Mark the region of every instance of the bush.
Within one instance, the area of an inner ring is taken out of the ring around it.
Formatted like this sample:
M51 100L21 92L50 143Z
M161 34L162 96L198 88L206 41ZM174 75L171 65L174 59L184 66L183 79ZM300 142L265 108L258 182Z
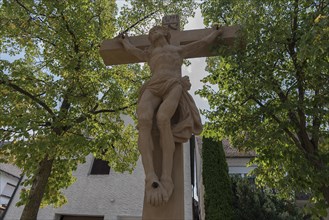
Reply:
M285 200L279 199L272 193L268 190L262 190L256 187L252 179L232 177L231 179L233 192L234 196L233 203L235 215L235 220L289 220L299 220L303 219L303 215L301 209L297 208L294 203Z
M203 138L203 146L202 150L203 164L203 181L205 189L205 194L204 198L205 202L205 216L206 220L232 220L233 218L232 200L233 198L229 175L228 174L228 168L222 144L221 142L217 142L211 139Z
M205 190L204 200L205 206L205 219L208 220L295 220L308 219L303 217L302 210L296 207L295 203L285 200L279 199L272 190L266 189L268 190L257 188L252 178L229 177L225 154L223 148L222 143L209 138L203 138L202 159L203 157L203 182Z

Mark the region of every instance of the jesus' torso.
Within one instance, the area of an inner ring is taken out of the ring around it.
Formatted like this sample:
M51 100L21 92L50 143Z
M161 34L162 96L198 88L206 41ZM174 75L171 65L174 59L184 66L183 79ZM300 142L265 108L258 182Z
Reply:
M181 66L183 62L183 58L181 55L181 48L173 45L167 45L161 47L157 47L153 48L150 52L150 56L148 62L149 65L152 73L152 78L165 74L165 75L179 78L180 76L181 78Z

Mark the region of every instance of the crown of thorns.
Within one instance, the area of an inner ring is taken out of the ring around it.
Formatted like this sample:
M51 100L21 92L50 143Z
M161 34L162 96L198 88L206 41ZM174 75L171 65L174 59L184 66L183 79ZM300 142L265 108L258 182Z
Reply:
M169 42L171 37L171 35L169 29L165 27L161 26L155 26L149 30L149 37L151 34L151 33L157 30L162 30L164 32L166 40ZM150 37L148 38L150 39Z

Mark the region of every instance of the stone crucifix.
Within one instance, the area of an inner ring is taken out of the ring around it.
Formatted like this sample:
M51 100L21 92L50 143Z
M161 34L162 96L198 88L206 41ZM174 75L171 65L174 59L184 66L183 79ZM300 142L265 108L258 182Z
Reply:
M177 170L182 170L182 165L183 157L181 150L182 143L186 142L193 134L201 134L202 126L198 110L188 91L191 85L187 76L182 77L181 68L184 58L200 57L216 55L211 49L219 42L215 40L219 38L222 45L232 46L237 35L238 27L218 27L207 29L184 31L179 31L179 20L177 15L164 17L162 26L156 26L151 29L148 36L141 36L133 37L123 36L110 40L104 40L99 51L106 65L123 64L141 62L147 62L151 70L152 76L141 88L137 107L138 127L139 131L138 146L142 157L142 161L145 173L145 190L143 219L183 219L182 210L184 210L184 203L177 208L177 200L181 201L184 194L174 191L181 191L183 181L174 180L177 175ZM167 212L173 212L173 208L178 210L170 217Z

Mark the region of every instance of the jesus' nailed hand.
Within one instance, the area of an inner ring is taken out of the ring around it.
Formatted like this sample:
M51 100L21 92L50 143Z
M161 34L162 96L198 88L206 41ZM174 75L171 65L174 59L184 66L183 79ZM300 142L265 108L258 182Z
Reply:
M141 154L146 178L145 181L145 198L147 202L154 206L159 206L167 202L170 198L174 189L174 185L172 180L173 158L175 147L175 142L173 132L171 126L171 119L180 103L182 95L187 90L185 85L186 77L182 78L181 67L184 59L188 54L198 50L212 43L223 32L216 27L210 34L199 40L185 45L172 45L170 42L171 34L167 28L160 26L155 26L149 32L148 38L151 44L149 48L145 50L138 49L131 44L127 36L120 38L120 41L127 52L135 56L141 60L146 60L152 73L151 79L142 87L137 107L138 125L139 132L138 143L139 150ZM156 116L156 124L159 131L160 139L160 145L162 149L162 171L160 179L155 173L153 161L153 151L154 147L152 137L153 117Z

